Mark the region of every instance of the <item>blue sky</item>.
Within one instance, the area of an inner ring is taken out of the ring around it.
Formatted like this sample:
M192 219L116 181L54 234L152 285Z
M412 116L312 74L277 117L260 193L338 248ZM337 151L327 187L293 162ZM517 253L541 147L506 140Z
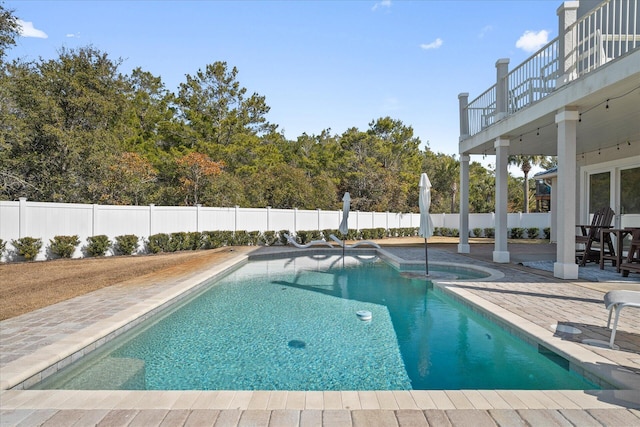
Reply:
M366 1L294 1L204 1L109 1L5 0L4 8L13 9L22 26L22 35L8 53L8 58L43 59L57 58L60 47L75 48L90 45L108 54L112 59L123 58L121 72L128 74L136 66L161 77L167 88L175 92L187 73L193 75L215 61L226 61L229 67L238 67L238 82L250 92L263 95L271 109L267 120L278 125L288 139L295 139L303 133L316 134L329 127L335 135L351 127L367 130L370 122L380 117L389 116L413 127L415 134L435 152L458 154L458 93L468 92L471 100L491 86L495 79L495 61L500 58L510 58L510 67L515 67L558 33L556 12L561 0L512 1Z

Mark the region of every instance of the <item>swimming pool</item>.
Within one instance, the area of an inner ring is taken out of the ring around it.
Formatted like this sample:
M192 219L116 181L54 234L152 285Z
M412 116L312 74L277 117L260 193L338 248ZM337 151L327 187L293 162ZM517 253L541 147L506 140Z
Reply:
M35 388L202 390L366 390L437 389L593 389L597 387L541 354L535 349L431 287L423 278L406 277L378 258L319 256L250 262L207 288L204 292L153 321L123 335L93 354L47 379ZM372 312L372 321L361 321L355 313L362 310Z

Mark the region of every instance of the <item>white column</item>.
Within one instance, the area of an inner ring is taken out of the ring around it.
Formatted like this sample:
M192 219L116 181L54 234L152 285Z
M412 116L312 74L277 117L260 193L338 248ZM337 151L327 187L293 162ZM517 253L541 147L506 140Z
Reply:
M510 256L507 245L507 209L508 187L508 168L509 140L498 137L494 144L496 151L496 181L495 208L496 212L495 241L493 256L493 261L497 263L510 263Z
M557 177L551 178L551 186L550 209L551 209L550 216L550 224L549 226L551 230L550 237L550 242L557 242L557 219L558 207L557 209L558 198L557 194L558 190L558 182Z
M459 226L460 235L458 249L458 253L470 253L469 237L469 169L470 155L460 155L460 203Z
M509 59L502 58L498 60L495 65L496 69L496 116L495 121L501 120L507 116L508 92L508 72Z
M461 141L469 137L469 128L467 108L468 104L468 99L469 93L461 93L458 95L459 103L459 111L460 131L460 135L459 140Z
M556 191L557 197L557 246L556 261L554 265L554 276L563 279L578 279L578 266L575 261L576 190L576 126L580 115L577 111L566 108L557 112L555 120L558 127L557 145L558 179Z
M577 40L577 30L573 25L577 20L577 12L579 5L579 1L566 1L557 9L558 21L558 42L559 76L556 80L556 87L558 88L571 81L577 77L576 63L577 57L576 46Z

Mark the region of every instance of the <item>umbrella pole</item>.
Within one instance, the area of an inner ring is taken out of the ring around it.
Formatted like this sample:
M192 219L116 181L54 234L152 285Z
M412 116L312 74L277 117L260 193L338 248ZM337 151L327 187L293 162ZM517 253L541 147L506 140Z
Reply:
M425 238L425 265L426 273L427 277L429 275L428 262L428 255L427 242L427 238Z

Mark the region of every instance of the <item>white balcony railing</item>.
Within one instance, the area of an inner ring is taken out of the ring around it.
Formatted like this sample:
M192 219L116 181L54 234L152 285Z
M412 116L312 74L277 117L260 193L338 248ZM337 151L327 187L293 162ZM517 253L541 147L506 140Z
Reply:
M493 124L496 120L496 85L494 85L468 104L467 109L469 128L469 136L479 132L483 129Z
M558 85L577 79L616 58L623 56L640 47L640 12L638 8L638 0L605 0L573 24L568 26L565 34L561 35L566 43L563 47L559 37L553 40L521 64L507 74L504 80L498 78L498 82L461 109L461 114L466 114L466 121L460 120L467 129L462 129L461 135L471 136L492 125L503 117L517 112L541 100L555 91ZM499 99L498 85L505 85L504 98ZM567 40L572 41L569 46ZM501 105L504 110L500 111Z
M555 90L556 86L556 80L559 76L558 43L557 37L520 65L511 71L507 77L508 114L512 114L519 110L540 100Z
M576 78L592 71L612 60L626 54L640 46L640 27L638 5L638 0L608 0L603 2L569 28L568 31L577 42L569 54L574 69L566 70L572 77Z

